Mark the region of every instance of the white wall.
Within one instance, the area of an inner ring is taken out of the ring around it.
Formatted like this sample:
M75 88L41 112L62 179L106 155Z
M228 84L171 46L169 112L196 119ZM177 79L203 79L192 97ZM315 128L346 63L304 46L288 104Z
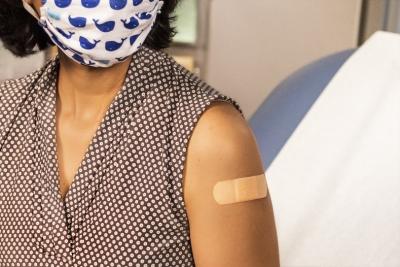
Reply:
M45 57L43 52L23 58L16 57L3 47L2 43L0 41L0 82L3 80L17 78L21 77L38 69L44 64Z
M222 92L236 98L240 103L247 117L250 117L275 86L288 75L303 65L321 57L344 49L356 47L361 9L361 0L230 0L212 0L210 6L210 19L208 49L204 78L212 85Z

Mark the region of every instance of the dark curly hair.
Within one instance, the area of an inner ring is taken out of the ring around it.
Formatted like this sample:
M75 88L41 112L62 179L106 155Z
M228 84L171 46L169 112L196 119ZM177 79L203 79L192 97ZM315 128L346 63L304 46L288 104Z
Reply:
M22 4L22 0L0 0L0 38L3 42L5 48L12 52L15 56L22 57L36 53L35 47L37 46L40 52L41 51L48 48L54 44L46 33L38 24L37 20L26 11ZM164 0L164 4L161 11L161 14L158 14L155 24L145 41L143 46L158 50L169 47L176 32L175 28L173 24L175 17L173 13L180 0Z

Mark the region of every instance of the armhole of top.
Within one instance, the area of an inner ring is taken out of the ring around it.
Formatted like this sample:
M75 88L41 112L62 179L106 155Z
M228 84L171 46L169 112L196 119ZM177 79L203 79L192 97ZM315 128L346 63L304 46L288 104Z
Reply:
M175 128L178 132L179 140L181 142L174 142L173 150L178 151L177 156L179 160L179 164L175 165L178 166L176 178L173 179L174 186L173 187L174 192L172 193L174 200L174 204L178 210L181 221L189 231L189 222L186 208L186 204L184 201L184 192L185 178L184 173L186 165L188 147L193 133L198 121L204 113L213 103L221 101L232 104L239 112L242 117L245 118L244 114L237 100L222 93L210 86L205 86L200 89L206 92L199 98L196 97L188 106L182 108L179 113L178 120L176 121Z
M205 109L200 115L198 119L200 119L201 116L213 103L218 102L223 102L232 104L232 105L239 113L244 119L246 119L242 109L240 105L234 98L221 94L219 94L216 98L210 101L209 105L207 105Z
M195 127L200 118L203 114L214 102L221 101L232 104L239 112L244 119L245 117L244 113L238 101L232 97L224 94L217 90L201 79L195 74L186 69L185 67L179 64L170 56L166 55L170 64L174 66L175 74L191 81L191 90L188 91L190 95L185 95L185 100L178 107L178 111L174 119L174 126L171 135L172 140L171 145L172 160L173 164L170 165L173 175L171 178L172 185L171 190L172 203L178 220L185 228L188 232L190 230L186 207L184 200L184 174L189 143Z

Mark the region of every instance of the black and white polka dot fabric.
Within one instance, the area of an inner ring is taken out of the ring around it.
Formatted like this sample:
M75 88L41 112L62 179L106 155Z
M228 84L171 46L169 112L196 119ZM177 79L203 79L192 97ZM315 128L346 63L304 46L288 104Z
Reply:
M243 112L236 101L211 87L184 69L165 53L142 47L133 57L123 86L110 105L87 150L65 200L60 200L55 132L56 88L59 65L58 57L47 62L41 69L22 78L3 82L0 88L0 267L63 266L195 266L191 249L188 221L184 203L182 180L187 146L194 127L202 113L214 101L225 101L233 104L243 116Z

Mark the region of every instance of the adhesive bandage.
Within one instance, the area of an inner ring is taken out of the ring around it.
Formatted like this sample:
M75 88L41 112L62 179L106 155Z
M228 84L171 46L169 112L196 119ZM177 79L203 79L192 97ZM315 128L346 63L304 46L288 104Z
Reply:
M215 200L218 204L228 204L240 202L247 201L255 199L263 198L267 196L268 192L265 173L257 175L220 181L215 184L213 188L213 196Z

